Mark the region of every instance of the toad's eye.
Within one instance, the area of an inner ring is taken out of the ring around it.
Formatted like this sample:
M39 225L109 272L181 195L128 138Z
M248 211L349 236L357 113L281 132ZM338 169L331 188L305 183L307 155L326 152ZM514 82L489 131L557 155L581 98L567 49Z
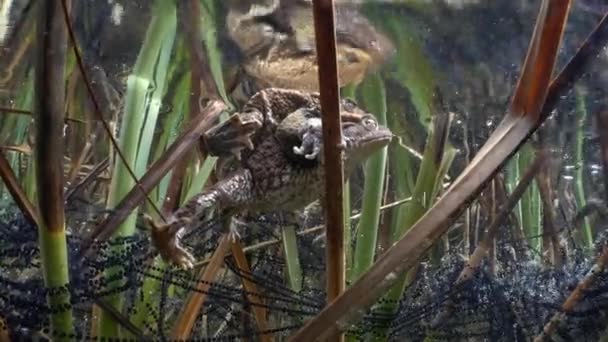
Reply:
M362 122L365 127L372 128L377 128L377 121L370 117L367 117L363 119Z

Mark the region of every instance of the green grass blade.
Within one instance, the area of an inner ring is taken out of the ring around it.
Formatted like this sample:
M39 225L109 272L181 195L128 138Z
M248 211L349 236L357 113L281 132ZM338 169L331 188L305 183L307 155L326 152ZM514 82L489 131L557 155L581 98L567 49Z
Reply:
M167 77L168 60L173 47L176 30L176 14L175 5L172 1L156 0L153 17L132 74L128 78L125 106L119 141L119 145L128 163L135 171L137 176L141 176L144 172L148 161L153 130L156 124L161 97L164 93L164 81ZM108 201L108 207L113 208L135 184L122 161L117 160L112 176ZM119 327L110 316L102 312L99 318L99 336L107 338L121 337ZM131 236L135 230L136 213L132 213L118 229L115 236ZM122 296L114 295L108 298L109 303L120 311L122 307ZM109 269L106 274L111 278L120 269Z
M286 270L290 287L293 291L298 292L302 289L303 274L300 262L295 229L294 225L287 225L282 228L282 241L285 255L284 256L286 264Z
M348 276L349 281L354 281L373 264L374 257L377 243L378 227L380 216L380 208L382 201L386 167L387 149L383 148L368 159L365 166L365 172L364 189L361 216L358 226L353 259L353 266L352 273ZM377 74L371 74L367 79L360 87L365 107L369 112L374 113L380 125L386 125L386 93L383 79Z
M226 89L223 78L222 59L222 53L218 46L218 17L218 2L213 0L201 0L201 11L202 21L201 26L203 41L207 55L210 70L220 95L225 103L229 106L228 110L232 110L233 108L226 93Z
M585 96L580 88L576 88L576 96L577 108L576 112L578 116L577 120L574 162L576 166L575 185L575 196L578 209L585 207L587 203L584 185L584 165L585 160L583 151L585 131L585 127L587 115L587 109L585 101ZM588 217L585 216L582 227L582 244L587 251L593 247L593 234Z
M421 216L425 213L435 200L434 195L439 186L437 182L441 183L444 176L441 172L446 172L455 151L450 152L450 148L447 144L447 139L441 139L441 134L447 136L449 128L450 117L446 118L435 115L432 120L447 120L444 132L436 131L440 125L434 124L428 136L422 161L418 174L415 187L412 196L412 200L398 210L403 212L403 218L400 226L393 226L392 237L391 241L396 241L402 237ZM376 308L381 313L390 315L394 314L397 308L397 304L403 293L405 288L409 281L408 273L400 276L400 280L394 285L385 297L383 303ZM376 340L385 340L388 327L385 326L374 332Z
M522 219L521 220L523 229L527 237L530 247L539 253L541 253L542 231L542 208L539 190L535 181L528 188L522 197L521 202ZM519 156L519 170L526 170L534 158L535 153L534 149L528 142L520 149Z

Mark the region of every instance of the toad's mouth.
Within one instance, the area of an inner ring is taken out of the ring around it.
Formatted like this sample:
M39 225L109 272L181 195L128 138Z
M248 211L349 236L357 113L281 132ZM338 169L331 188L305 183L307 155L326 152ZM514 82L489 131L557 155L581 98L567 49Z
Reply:
M389 144L395 136L391 131L385 128L381 128L356 138L345 138L346 148L354 148L362 146L370 146L370 148L377 148L385 146Z

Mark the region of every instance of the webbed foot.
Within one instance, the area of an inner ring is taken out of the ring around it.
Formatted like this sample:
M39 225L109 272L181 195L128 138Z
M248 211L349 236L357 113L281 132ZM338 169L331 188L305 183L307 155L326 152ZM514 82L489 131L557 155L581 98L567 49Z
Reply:
M189 269L193 267L195 259L180 243L179 238L183 225L176 222L172 223L162 224L157 223L148 215L144 215L144 219L151 232L151 237L153 245L159 252L162 258L166 261L184 269Z
M317 118L312 118L307 120L307 125L303 132L301 139L303 143L299 146L293 146L293 152L298 155L303 155L307 159L312 160L316 158L321 150L322 146L322 132L321 119Z
M203 134L203 138L206 149L210 155L219 156L233 154L239 160L241 150L246 149L253 149L253 144L251 137L257 130L261 128L262 124L259 120L237 113L232 115L229 119L211 128Z

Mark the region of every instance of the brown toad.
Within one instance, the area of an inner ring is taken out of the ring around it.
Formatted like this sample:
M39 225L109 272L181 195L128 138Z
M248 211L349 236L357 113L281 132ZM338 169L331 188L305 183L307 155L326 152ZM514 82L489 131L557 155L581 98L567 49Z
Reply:
M289 211L297 210L322 197L324 186L324 166L322 150L323 146L319 94L282 89L270 88L255 94L240 112L235 114L227 121L208 131L203 138L210 154L220 156L239 155L241 164L229 175L205 191L197 195L176 211L166 224L157 224L148 218L152 231L152 242L165 259L183 267L190 267L195 259L180 245L180 238L188 231L201 225L215 209L231 214L244 211L254 212ZM373 115L366 113L349 100L341 100L341 112L343 139L342 143L345 177L349 175L352 171L372 154L388 144L394 135L386 128L378 125Z

